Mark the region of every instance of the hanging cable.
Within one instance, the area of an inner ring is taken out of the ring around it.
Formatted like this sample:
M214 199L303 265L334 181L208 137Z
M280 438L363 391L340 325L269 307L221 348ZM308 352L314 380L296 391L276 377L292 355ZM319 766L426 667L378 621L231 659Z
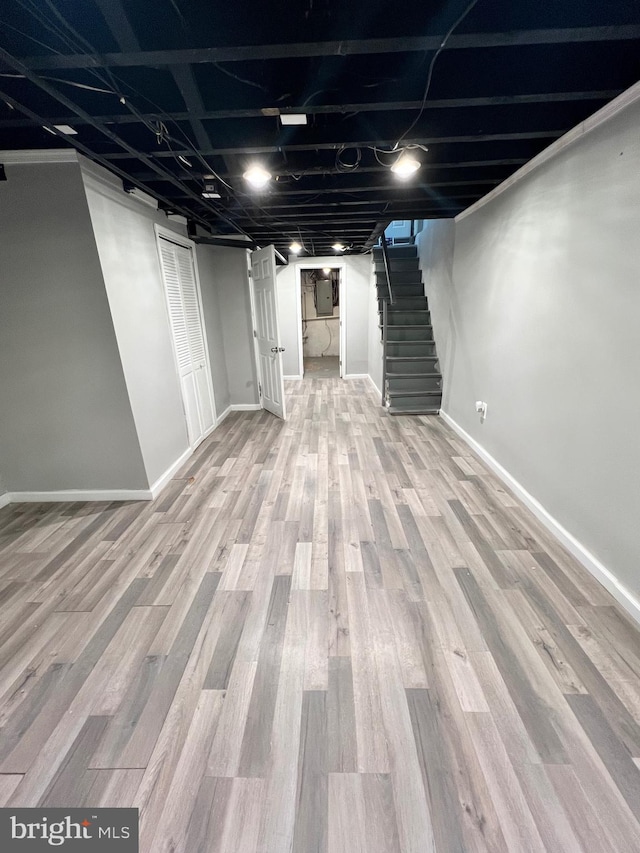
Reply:
M451 35L458 26L466 17L479 0L472 0L446 33L440 45L431 60L428 71L426 84L420 108L417 115L413 121L396 142L394 148L397 149L400 143L416 125L421 117L424 111L430 89L433 72L437 58L445 47L448 40Z

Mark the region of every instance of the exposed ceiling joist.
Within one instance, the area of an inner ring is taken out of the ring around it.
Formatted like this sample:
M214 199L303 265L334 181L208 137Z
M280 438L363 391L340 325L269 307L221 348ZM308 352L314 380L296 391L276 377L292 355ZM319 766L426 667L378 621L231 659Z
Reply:
M391 148L398 141L394 139L375 140L370 139L344 142L337 141L297 144L253 146L239 146L228 148L212 148L200 152L203 156L230 155L254 155L274 153L280 153L284 151L311 151L330 150L335 151L347 148L370 148L374 147ZM565 133L567 129L486 134L482 133L448 136L422 137L405 140L404 145L428 145L480 142L507 141L557 138ZM177 155L188 156L193 153L187 149L154 152L153 156L157 158L171 158ZM109 160L127 159L128 154L114 153L105 155Z
M49 83L33 73L0 46L0 60L21 73L48 94L79 116L84 118L112 142L127 151L128 155L137 159L198 203L199 207L209 211L223 219L236 231L240 230L236 224L217 208L210 204L164 168L155 163L153 159L143 153L138 151L123 140L107 127L96 120ZM72 136L68 141L75 144Z
M393 38L362 39L316 42L304 42L264 45L253 45L146 51L131 51L115 53L38 56L25 58L25 64L32 69L50 69L148 66L286 59L302 57L335 56L435 51L441 46L443 35ZM530 45L629 40L640 38L640 25L623 25L548 29L535 29L505 32L456 34L451 35L446 44L447 50L511 47Z
M599 90L510 95L500 95L484 97L454 98L428 100L424 110L453 109L469 107L477 108L489 106L508 106L522 104L551 103L578 101L607 101L618 95L618 90ZM278 108L281 115L304 113L310 115L335 114L342 115L372 112L410 111L420 109L421 101L395 101L294 106ZM200 100L200 106L191 98L191 109L186 112L174 112L170 115L174 121L187 122L197 119L201 121L264 117L274 118L267 107L257 108L205 110ZM103 114L95 117L103 123L123 124L137 124L143 121L157 120L157 113L142 112L138 115L130 114ZM0 122L0 128L27 127L34 125L27 119L8 119ZM57 124L67 124L72 121L79 125L85 122L67 114L51 120ZM176 66L171 69L180 88L175 69L182 67ZM191 82L195 85L192 73Z
M633 84L640 74L640 20L630 12L629 0L610 0L605 4L548 4L535 8L502 0L468 5L469 18L460 18L447 37L432 34L453 24L451 5L408 0L403 16L379 14L364 0L353 0L353 13L330 1L295 0L284 11L279 0L261 0L259 16L206 15L207 0L89 0L82 4L48 0L38 11L32 0L4 0L3 19L13 23L0 36L0 70L4 71L7 109L0 101L0 147L24 149L72 145L125 180L156 197L163 207L191 217L234 246L234 231L285 250L299 229L306 246L327 254L336 237L356 251L366 250L390 220L451 217L484 195L555 140ZM402 184L390 172L394 152L415 145L430 149L416 153L423 167ZM263 191L255 194L242 176L253 161L273 176ZM289 113L305 113L307 127L282 127L281 117ZM203 199L208 174L223 198ZM55 139L40 128L69 125L71 136L54 129ZM48 57L14 58L48 48Z

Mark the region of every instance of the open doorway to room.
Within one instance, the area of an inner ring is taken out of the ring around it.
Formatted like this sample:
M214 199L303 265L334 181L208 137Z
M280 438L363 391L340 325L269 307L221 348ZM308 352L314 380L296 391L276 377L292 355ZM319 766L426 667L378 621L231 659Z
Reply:
M304 265L299 266L299 302L300 374L305 378L340 378L343 374L342 330L344 321L342 291L344 268L342 264L336 263L318 266Z

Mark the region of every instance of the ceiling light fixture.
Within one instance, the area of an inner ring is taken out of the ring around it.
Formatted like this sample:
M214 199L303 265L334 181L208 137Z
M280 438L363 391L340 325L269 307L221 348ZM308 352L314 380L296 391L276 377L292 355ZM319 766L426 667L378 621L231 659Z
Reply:
M58 125L53 125L58 131L67 135L77 135L77 131L69 125L65 124Z
M280 121L283 126L306 125L308 122L306 114L296 114L291 113L287 114L280 114Z
M346 248L343 243L337 242L332 245L332 249L337 252L340 252L345 251Z
M289 249L292 253L297 254L298 254L302 251L303 247L299 242L295 241L293 241L290 245Z
M412 176L416 171L420 169L421 165L420 161L415 157L406 151L402 151L399 156L391 167L391 171L401 180L405 180Z
M331 273L331 268L326 267L322 269L323 274L328 275Z
M255 164L251 166L244 172L243 177L251 186L257 189L261 189L265 187L271 179L272 175L263 167L258 164Z

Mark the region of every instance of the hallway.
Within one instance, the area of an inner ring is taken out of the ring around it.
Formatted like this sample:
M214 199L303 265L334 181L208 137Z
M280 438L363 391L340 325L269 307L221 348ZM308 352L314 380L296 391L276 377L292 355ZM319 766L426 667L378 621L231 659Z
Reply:
M315 379L287 382L289 420L283 423L265 412L233 413L217 428L155 502L132 504L13 504L0 511L0 805L138 806L143 853L436 853L544 851L598 853L640 850L640 633L607 592L558 545L439 418L388 417L371 385L363 380Z

